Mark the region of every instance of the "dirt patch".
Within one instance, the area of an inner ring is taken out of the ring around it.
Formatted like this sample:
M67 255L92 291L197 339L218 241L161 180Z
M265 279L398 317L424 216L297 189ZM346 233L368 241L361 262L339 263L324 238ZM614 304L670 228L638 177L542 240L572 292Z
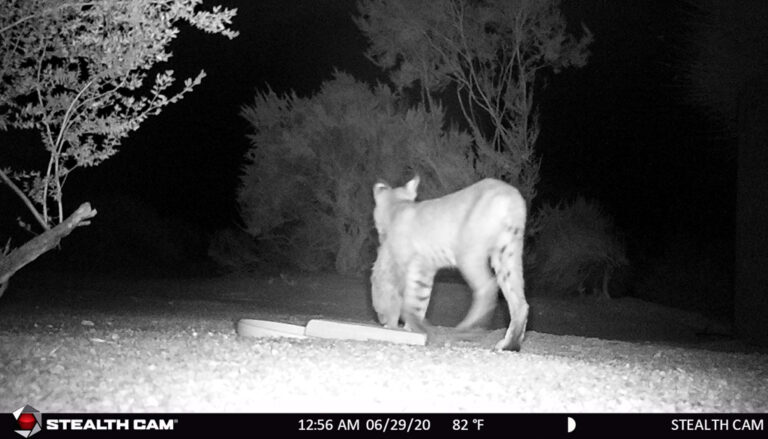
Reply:
M326 275L230 276L215 278L156 279L77 277L47 273L17 278L0 305L0 410L11 411L28 403L44 411L145 411L346 412L461 411L477 412L552 411L615 411L756 412L768 406L766 355L707 351L713 344L699 336L704 319L632 299L609 301L531 299L531 323L521 353L495 353L490 348L503 334L503 311L493 322L502 329L487 331L470 342L445 338L425 347L373 342L311 339L301 340L237 337L234 324L241 318L259 318L302 324L314 317L373 323L365 280ZM430 314L433 321L445 328L460 320L470 300L463 284L439 282ZM716 348L734 351L745 348L730 340Z

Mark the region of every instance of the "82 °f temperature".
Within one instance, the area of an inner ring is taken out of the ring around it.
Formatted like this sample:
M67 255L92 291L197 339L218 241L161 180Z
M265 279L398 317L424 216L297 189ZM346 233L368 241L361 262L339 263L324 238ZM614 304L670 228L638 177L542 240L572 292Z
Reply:
M468 419L465 418L461 419L453 419L452 426L453 431L479 431L483 429L485 423L483 418L476 418Z

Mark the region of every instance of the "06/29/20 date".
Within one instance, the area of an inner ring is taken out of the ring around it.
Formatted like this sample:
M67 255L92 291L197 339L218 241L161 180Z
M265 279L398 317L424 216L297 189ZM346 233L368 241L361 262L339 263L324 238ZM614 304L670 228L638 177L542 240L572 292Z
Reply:
M364 417L320 418L308 417L298 419L298 431L371 431L386 433L384 432L396 431L405 432L428 431L432 428L430 419L407 417Z

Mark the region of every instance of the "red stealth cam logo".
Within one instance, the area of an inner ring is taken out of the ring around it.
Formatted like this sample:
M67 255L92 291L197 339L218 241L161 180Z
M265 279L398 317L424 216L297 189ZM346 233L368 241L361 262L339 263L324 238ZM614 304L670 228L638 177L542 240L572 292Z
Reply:
M27 438L32 436L41 430L42 421L42 417L40 412L31 406L27 405L13 412L13 415L17 421L19 429L14 431L24 437Z

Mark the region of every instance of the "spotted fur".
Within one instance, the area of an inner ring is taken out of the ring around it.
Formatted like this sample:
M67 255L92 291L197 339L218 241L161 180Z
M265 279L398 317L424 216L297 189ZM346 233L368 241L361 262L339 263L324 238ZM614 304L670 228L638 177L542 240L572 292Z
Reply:
M379 236L380 246L371 279L372 301L380 322L386 327L397 327L401 319L409 329L424 330L427 325L425 317L431 294L435 274L440 268L457 267L473 291L472 303L466 316L457 326L457 330L468 330L476 327L490 318L497 304L497 293L500 286L509 307L510 323L504 338L496 344L496 350L519 350L523 340L527 321L528 307L524 294L522 258L526 208L525 202L516 188L498 180L485 179L463 189L440 198L416 202L419 179L418 175L402 187L393 188L385 183L378 183L372 188L375 202L374 219Z

